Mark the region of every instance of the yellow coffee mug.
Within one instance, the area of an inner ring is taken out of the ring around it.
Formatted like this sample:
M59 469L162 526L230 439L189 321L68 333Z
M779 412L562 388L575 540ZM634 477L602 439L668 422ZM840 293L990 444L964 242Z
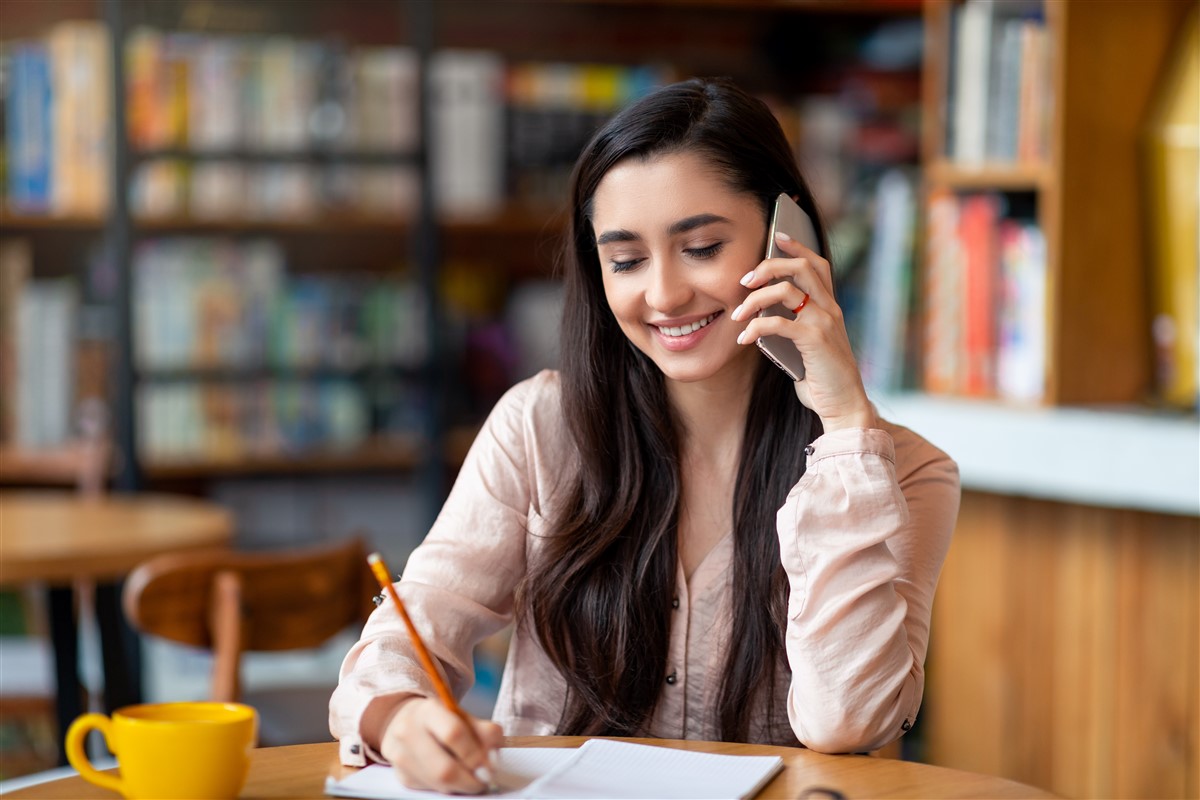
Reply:
M115 710L110 717L92 712L77 718L69 727L65 741L68 760L85 780L134 800L224 800L237 797L245 781L249 767L250 751L256 745L258 720L254 708L243 704L207 702L178 702L135 705ZM99 730L118 763L119 773L99 772L88 760L84 746L89 731Z

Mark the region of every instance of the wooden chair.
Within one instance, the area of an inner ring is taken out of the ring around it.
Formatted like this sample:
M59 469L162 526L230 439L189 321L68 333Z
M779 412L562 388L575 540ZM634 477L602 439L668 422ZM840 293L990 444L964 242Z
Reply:
M161 555L142 564L127 578L122 599L126 616L138 631L213 652L211 700L230 702L242 700L241 673L242 654L249 651L278 651L316 648L347 627L364 622L373 607L371 598L379 590L368 569L364 543L358 537L334 545L278 552L210 551Z

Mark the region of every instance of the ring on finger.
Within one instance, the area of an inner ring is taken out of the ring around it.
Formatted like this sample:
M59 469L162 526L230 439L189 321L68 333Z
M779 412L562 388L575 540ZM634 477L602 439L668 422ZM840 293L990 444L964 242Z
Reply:
M809 301L810 297L809 293L805 292L802 300L795 308L791 309L793 314L797 314L805 308Z

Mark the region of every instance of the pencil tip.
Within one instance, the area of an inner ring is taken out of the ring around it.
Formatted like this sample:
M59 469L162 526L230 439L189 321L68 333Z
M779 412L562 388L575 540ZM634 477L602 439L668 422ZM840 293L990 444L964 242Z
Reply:
M381 562L381 556L379 552L374 552L368 555L367 560L369 564L373 564Z

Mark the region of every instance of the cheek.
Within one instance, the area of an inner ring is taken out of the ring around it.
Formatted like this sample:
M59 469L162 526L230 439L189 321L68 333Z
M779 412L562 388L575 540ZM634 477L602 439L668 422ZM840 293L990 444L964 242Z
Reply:
M605 299L610 310L620 323L624 324L626 316L632 312L635 301L635 293L627 286L623 286L618 282L611 281L606 275L603 284Z
M702 283L698 284L697 288L712 297L727 299L736 299L739 303L750 291L741 285L739 281L747 272L757 266L757 262L747 262L731 259L721 265L720 269L713 270L704 276Z

